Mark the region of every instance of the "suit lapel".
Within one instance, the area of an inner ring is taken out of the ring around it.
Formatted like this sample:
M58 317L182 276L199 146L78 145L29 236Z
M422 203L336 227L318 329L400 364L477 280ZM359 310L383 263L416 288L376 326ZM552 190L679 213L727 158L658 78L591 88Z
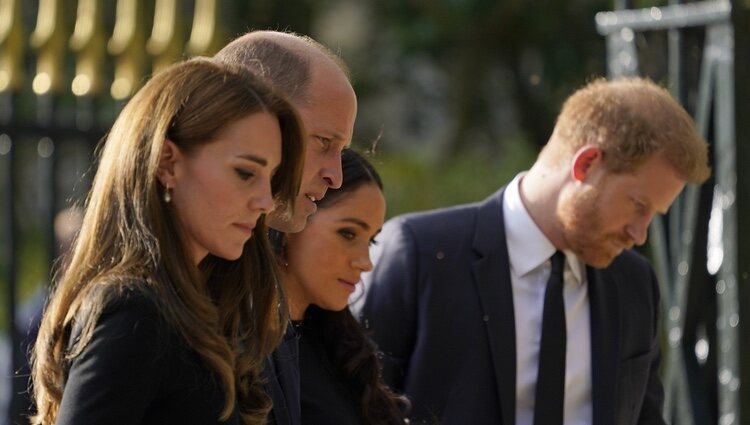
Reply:
M509 260L506 241L502 205L504 187L479 206L473 246L478 256L472 267L474 283L478 293L494 367L502 414L503 424L515 424L516 390L516 367L515 322ZM592 362L592 391L593 425L609 425L615 423L617 378L619 366L620 316L618 298L618 283L615 276L609 269L599 270L587 266L587 277L589 290Z
M272 400L273 404L271 411L269 412L268 423L272 425L289 425L292 423L289 417L289 411L284 394L279 381L277 373L272 356L273 355L269 355L266 360L264 375L265 380L264 387L266 392Z
M291 324L287 328L283 340L272 354L267 357L264 372L266 393L271 397L273 404L269 417L268 423L279 425L299 425L301 421L301 407L299 357L299 335Z
M598 270L587 266L590 306L591 345L592 371L592 393L593 425L605 425L614 424L616 419L616 394L619 359L619 320L620 316L618 300L617 281L610 269Z
M509 261L505 236L502 205L504 187L485 201L479 206L473 246L478 255L472 267L474 283L478 293L495 373L495 378L498 391L503 423L507 425L515 424L516 387L516 361L514 313Z

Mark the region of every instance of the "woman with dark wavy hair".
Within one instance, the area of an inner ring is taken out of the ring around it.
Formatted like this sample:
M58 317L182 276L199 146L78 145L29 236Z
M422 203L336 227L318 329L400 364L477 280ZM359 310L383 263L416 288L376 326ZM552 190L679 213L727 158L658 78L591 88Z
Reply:
M285 263L282 269L282 282L288 298L291 317L299 332L302 423L306 425L404 424L405 399L392 393L381 380L376 347L367 336L348 308L348 300L360 279L360 274L372 269L369 250L382 226L385 218L385 201L380 177L370 163L355 151L348 149L342 153L343 184L339 189L329 189L327 196L318 202L318 211L310 217L304 231L284 235L281 257Z
M280 309L277 265L267 237L264 216L271 208L291 209L299 186L304 147L298 118L290 104L248 71L204 59L190 59L157 74L126 104L100 149L99 164L86 204L85 213L70 261L48 300L33 354L33 382L37 410L33 424L263 424L270 404L259 378L264 360L281 338L287 318Z

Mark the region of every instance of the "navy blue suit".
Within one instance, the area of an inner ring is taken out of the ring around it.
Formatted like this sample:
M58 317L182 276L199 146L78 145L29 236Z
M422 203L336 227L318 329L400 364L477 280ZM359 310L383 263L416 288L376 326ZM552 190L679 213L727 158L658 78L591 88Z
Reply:
M379 257L374 257L375 269L365 284L368 292L361 312L361 319L385 355L384 378L396 391L405 393L412 401L412 423L515 425L516 331L509 263L504 227L501 189L483 202L396 217L387 223L378 239L381 249ZM652 268L643 257L632 251L625 251L606 269L587 268L590 303L593 425L662 424L663 389L657 375L659 360L658 318L659 304L658 286Z

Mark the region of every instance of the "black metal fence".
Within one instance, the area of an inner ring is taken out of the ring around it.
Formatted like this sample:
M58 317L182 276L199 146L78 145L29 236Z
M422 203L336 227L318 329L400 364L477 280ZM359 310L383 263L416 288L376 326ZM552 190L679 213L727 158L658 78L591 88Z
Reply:
M615 0L615 11L596 15L598 31L606 37L610 75L643 74L667 83L695 118L699 128L712 145L714 176L705 186L687 188L664 220L655 222L651 230L652 252L663 286L664 316L664 376L667 398L665 415L670 423L682 425L750 425L750 399L750 290L747 286L750 273L750 172L744 172L741 158L750 158L750 73L750 0L719 0L682 4L673 0L668 7L632 10L630 1ZM0 282L6 283L0 290L9 342L0 348L0 357L13 359L0 370L0 403L9 399L8 413L0 413L0 423L24 423L23 414L27 410L24 343L30 318L19 313L20 270L37 270L38 279L47 280L52 262L59 254L61 241L55 235L55 217L72 203L81 200L88 186L92 149L110 125L122 103L151 72L184 56L210 53L226 38L232 17L220 16L218 0L167 0L102 2L95 0L78 0L74 20L64 0L41 0L32 8L23 0L0 0L0 188ZM4 389L7 375L14 375L10 388ZM247 21L230 27L247 29ZM29 235L27 228L43 229ZM44 253L29 258L26 252Z
M750 97L748 66L750 55L750 1L715 0L689 3L674 1L662 8L628 9L628 2L618 2L619 10L596 14L598 31L607 38L609 76L645 75L668 84L676 98L682 102L695 118L699 130L712 146L713 178L703 186L686 188L665 218L654 222L650 230L651 250L662 285L664 342L664 378L666 394L665 415L669 423L683 425L721 424L750 424L750 345L748 274L750 270L748 243L748 172L742 167L742 158L747 158L750 137L747 101Z
M6 335L0 341L0 420L2 424L28 423L26 416L29 408L26 345L33 338L35 318L39 313L52 266L65 242L61 239L60 218L70 205L82 202L89 184L93 149L109 127L124 102L150 74L184 57L211 54L240 27L232 9L237 4L215 0L180 1L176 0L122 0L107 2L96 0L0 0L0 188L0 277L1 323ZM34 301L19 305L18 299L30 299ZM27 292L41 289L35 298Z

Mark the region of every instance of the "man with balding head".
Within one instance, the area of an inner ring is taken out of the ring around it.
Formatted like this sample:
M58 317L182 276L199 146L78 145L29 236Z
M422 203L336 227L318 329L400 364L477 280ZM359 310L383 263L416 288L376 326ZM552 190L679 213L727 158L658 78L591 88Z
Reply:
M263 77L288 98L295 107L303 123L306 136L306 151L302 181L292 217L270 212L266 223L273 229L271 235L278 248L281 263L285 263L283 245L284 233L295 233L304 229L308 217L317 210L316 202L325 196L327 189L340 187L342 182L341 153L351 142L357 107L357 100L349 79L347 66L334 53L311 38L290 33L270 31L252 31L232 41L215 55L215 59L244 66ZM274 403L268 419L268 424L297 425L301 423L298 337L296 331L290 327L283 341L267 362L265 372L266 390Z
M294 233L301 231L305 226L307 217L316 211L316 201L324 197L327 189L340 187L342 176L340 154L351 142L357 107L357 100L350 82L346 65L328 49L311 38L294 34L271 31L253 31L235 39L217 53L214 57L223 62L235 63L249 68L266 79L286 96L296 108L304 125L306 134L306 155L302 181L293 217L284 217L270 213L267 225L281 232Z

